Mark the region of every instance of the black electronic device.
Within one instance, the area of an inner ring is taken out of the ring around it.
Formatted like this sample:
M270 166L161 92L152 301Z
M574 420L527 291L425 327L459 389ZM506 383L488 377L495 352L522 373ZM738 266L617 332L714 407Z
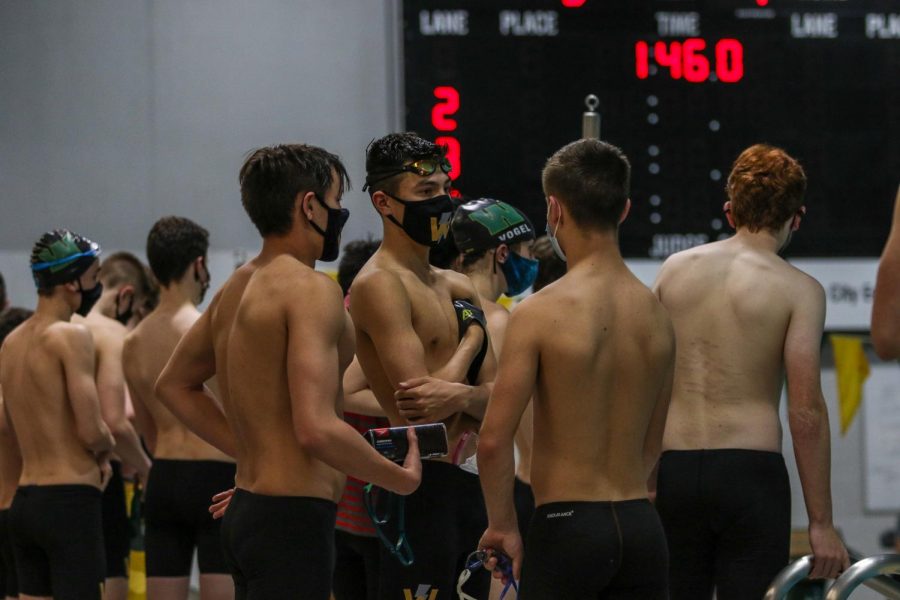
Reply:
M381 454L393 461L400 462L404 460L408 450L407 430L411 427L394 427L390 428L379 428L369 429L365 434L366 440ZM446 428L443 423L429 424L410 426L415 430L421 459L444 457L448 454L448 441Z

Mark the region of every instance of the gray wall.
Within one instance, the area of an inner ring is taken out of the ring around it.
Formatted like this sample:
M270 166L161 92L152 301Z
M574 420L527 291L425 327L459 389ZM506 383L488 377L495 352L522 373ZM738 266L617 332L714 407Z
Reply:
M0 2L0 250L28 249L46 229L63 225L95 239L107 248L141 248L150 225L160 216L174 213L196 219L210 229L213 248L257 247L259 238L240 207L237 173L245 153L252 148L278 142L300 141L323 146L343 157L356 184L346 200L353 213L347 228L347 240L381 227L360 191L367 141L398 127L395 109L393 0L269 0L250 2L231 0L83 0L76 2L9 0Z

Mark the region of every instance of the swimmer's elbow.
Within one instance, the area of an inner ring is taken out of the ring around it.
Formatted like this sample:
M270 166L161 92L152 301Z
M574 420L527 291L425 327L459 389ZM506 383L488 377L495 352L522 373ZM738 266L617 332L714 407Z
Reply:
M477 451L477 459L479 464L485 464L494 462L502 456L504 452L509 450L510 443L506 443L498 436L492 435L488 433L484 433L479 436Z
M113 449L115 442L112 434L109 429L104 423L100 422L98 426L89 428L81 427L79 433L79 437L83 445L89 450L94 453L108 452Z
M788 411L788 418L792 438L796 441L820 437L824 431L827 436L828 422L828 417L826 408L824 402L814 402L801 407L791 407Z
M302 450L311 455L317 457L328 444L328 435L324 428L318 427L311 423L304 423L295 426L295 436Z
M884 327L876 327L873 322L872 337L872 343L877 356L884 361L900 359L900 331L894 331Z

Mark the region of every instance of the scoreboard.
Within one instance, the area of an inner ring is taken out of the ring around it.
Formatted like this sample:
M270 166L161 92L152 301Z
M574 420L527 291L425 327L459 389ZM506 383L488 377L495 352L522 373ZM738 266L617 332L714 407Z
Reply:
M598 97L602 139L623 148L632 165L632 212L619 233L623 253L629 257L657 258L731 234L722 212L726 180L734 159L747 146L764 141L784 148L804 165L808 178L807 215L788 252L801 257L878 257L888 232L893 201L900 178L900 0L403 0L403 43L406 128L449 146L455 189L465 197L494 197L521 207L542 231L546 214L539 174L547 158L561 146L582 136L582 116L589 93Z

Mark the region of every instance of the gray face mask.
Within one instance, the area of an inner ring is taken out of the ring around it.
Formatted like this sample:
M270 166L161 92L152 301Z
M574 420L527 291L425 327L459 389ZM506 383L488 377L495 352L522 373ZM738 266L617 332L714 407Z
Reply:
M566 262L568 261L563 251L560 246L555 234L557 232L551 232L550 227L549 220L546 225L545 232L548 237L554 252L561 261ZM558 231L559 222L556 229Z

